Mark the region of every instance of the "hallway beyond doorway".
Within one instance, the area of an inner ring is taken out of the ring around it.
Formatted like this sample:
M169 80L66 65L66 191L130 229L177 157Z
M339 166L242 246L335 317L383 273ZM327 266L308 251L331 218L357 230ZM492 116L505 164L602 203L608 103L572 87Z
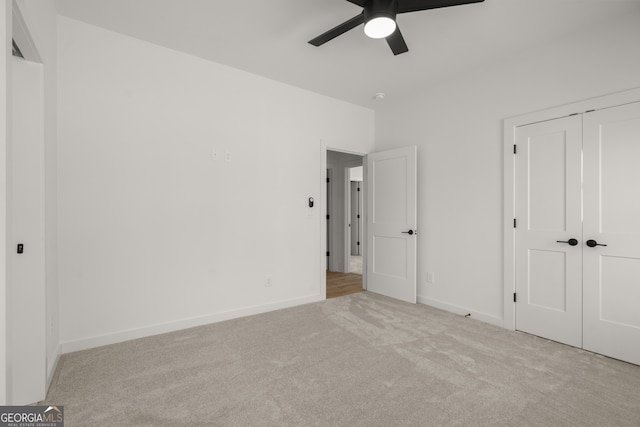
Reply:
M361 256L351 255L349 258L349 273L353 273L355 274L362 275L363 273L363 257Z
M326 278L326 295L327 299L358 293L364 291L362 284L362 275L351 273L344 273L327 271Z

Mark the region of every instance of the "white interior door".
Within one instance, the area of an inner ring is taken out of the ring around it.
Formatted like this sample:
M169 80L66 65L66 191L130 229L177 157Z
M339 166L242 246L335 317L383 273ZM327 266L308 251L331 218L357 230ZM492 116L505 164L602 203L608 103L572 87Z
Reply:
M594 241L583 246L584 274L584 348L589 350L640 365L640 102L584 114L584 239Z
M350 244L350 254L357 256L361 255L360 249L362 237L362 200L363 200L361 188L361 181L351 181L350 186L351 190L350 199L351 204L350 209L350 231L351 235Z
M416 232L417 210L417 147L408 147L367 155L367 178L366 182L367 200L367 290L412 303L416 303L416 255L417 241Z
M519 127L516 132L516 244L516 329L578 347L582 347L582 267L581 180L582 116L571 116Z

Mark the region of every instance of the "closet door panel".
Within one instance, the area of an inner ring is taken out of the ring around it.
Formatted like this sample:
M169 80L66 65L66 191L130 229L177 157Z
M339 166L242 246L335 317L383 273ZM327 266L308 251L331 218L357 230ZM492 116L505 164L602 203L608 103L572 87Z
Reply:
M516 179L516 217L518 222L515 235L516 253L516 329L578 347L582 347L582 268L581 247L578 243L581 238L581 164L582 122L580 116L572 116L524 126L517 129Z
M584 321L583 345L585 349L640 365L640 102L584 114L584 140L583 144L584 174L584 228L583 263Z

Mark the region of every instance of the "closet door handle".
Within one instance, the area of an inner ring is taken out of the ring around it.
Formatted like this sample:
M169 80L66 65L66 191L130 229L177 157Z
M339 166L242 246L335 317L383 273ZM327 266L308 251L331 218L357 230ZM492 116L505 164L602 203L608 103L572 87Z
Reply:
M571 246L576 246L578 244L578 240L574 238L572 238L567 241L556 241L559 243L566 243L570 245Z
M414 233L414 231L413 230L409 230L409 231L402 232L402 234L406 234L413 235Z
M587 246L591 247L602 246L608 246L605 244L600 244L596 242L598 241L592 240L587 240L586 242Z

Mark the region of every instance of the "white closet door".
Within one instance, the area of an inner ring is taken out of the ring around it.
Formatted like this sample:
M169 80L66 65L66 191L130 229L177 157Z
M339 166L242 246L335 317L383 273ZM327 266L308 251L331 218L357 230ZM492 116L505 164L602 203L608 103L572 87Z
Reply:
M516 132L517 153L515 157L516 165L516 284L517 303L516 310L516 329L578 347L582 347L582 334L581 179L582 116L571 116L519 127Z
M589 350L640 365L640 102L622 106L589 113L584 115L584 279L584 348Z

